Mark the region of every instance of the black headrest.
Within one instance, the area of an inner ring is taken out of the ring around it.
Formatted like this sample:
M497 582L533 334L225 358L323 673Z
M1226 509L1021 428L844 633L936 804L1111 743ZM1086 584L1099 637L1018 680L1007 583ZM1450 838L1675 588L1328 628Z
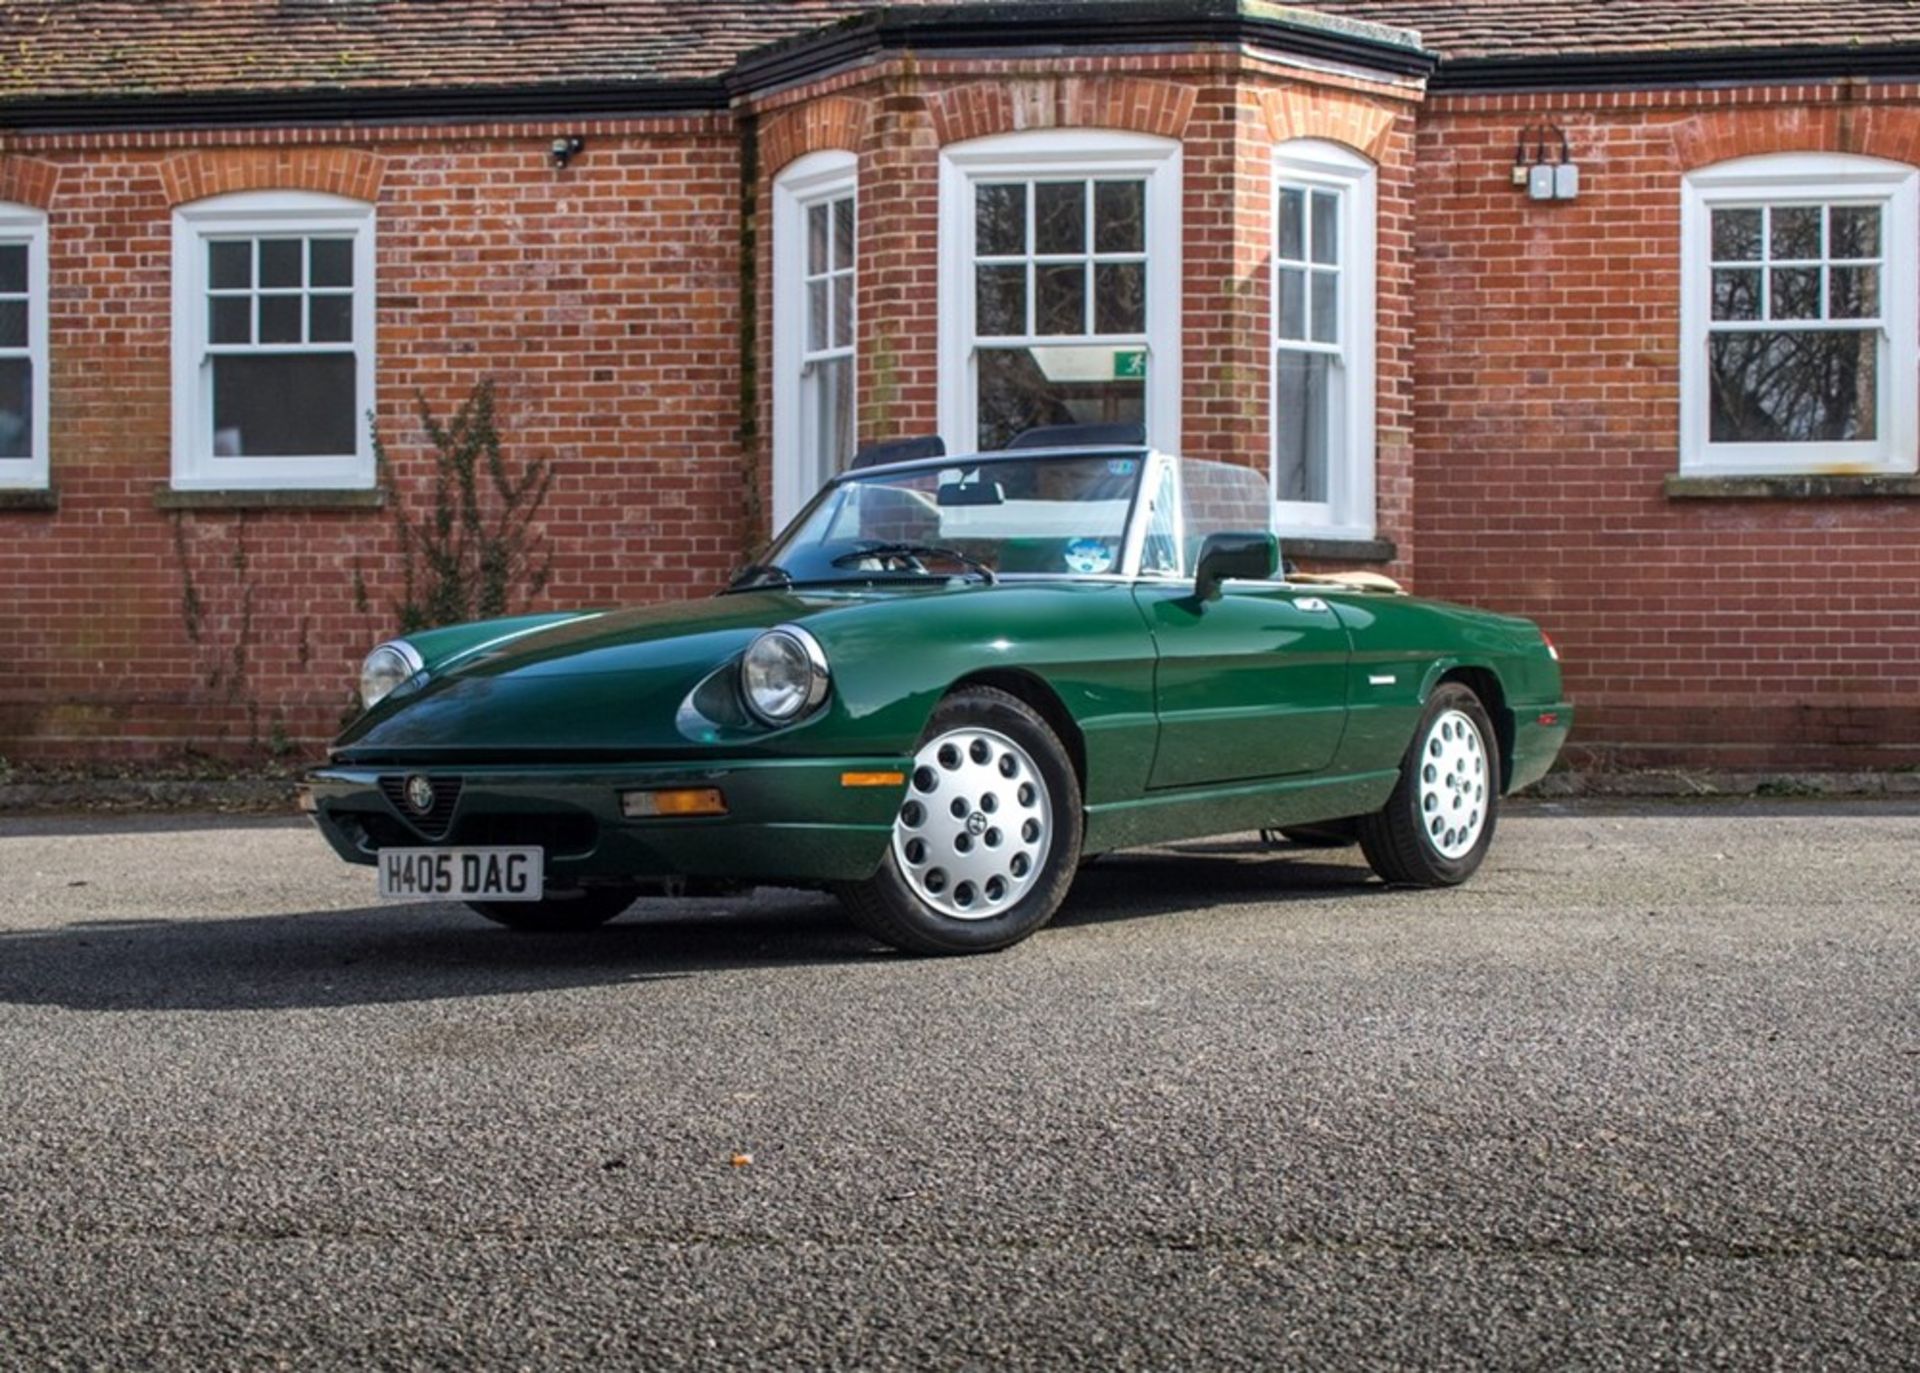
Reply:
M1039 426L1023 431L1006 444L1006 450L1024 449L1105 446L1144 446L1146 442L1144 424L1139 422L1087 423Z
M869 445L859 450L851 461L849 471L868 467L945 456L946 448L940 435L926 436L891 440Z

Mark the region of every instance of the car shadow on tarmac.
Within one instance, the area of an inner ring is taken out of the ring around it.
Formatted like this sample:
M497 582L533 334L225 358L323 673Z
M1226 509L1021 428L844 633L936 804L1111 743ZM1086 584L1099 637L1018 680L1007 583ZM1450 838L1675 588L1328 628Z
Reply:
M650 982L727 971L786 967L883 965L901 958L850 927L831 896L784 889L764 889L738 899L641 901L629 914L598 930L581 934L521 935L494 927L456 905L405 905L233 917L113 919L0 932L0 1005L57 1006L74 1010L245 1010L318 1009L511 994L569 987ZM1266 851L1254 842L1225 842L1108 855L1082 872L1051 928L1060 930L1203 911L1216 905L1355 897L1384 892L1357 861L1327 861L1311 851Z

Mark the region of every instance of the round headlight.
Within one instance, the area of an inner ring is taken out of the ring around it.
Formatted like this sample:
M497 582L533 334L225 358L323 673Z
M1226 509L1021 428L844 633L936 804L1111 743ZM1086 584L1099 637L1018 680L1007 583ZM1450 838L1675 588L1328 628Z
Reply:
M370 709L394 690L424 669L424 664L416 650L402 639L378 645L364 660L360 681L360 698L364 709Z
M765 723L779 725L793 722L820 704L828 692L829 674L824 651L810 633L795 626L784 626L765 632L748 646L741 663L742 694L753 713Z

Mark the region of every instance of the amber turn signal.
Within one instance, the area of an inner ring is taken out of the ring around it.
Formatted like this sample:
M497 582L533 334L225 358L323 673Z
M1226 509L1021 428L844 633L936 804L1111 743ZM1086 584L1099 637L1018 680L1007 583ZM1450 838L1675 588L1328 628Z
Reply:
M716 816L728 814L724 794L718 788L685 788L622 792L622 814L629 818L658 818Z
M884 787L903 785L905 781L905 773L897 770L887 771L854 771L844 772L841 776L841 784L843 788Z

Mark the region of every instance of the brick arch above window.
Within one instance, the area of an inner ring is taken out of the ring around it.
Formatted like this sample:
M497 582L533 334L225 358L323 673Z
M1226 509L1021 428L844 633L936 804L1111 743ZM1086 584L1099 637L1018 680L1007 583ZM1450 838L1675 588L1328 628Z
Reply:
M13 155L0 155L0 201L46 210L51 207L59 173L57 165L46 161Z
M1285 88L1261 91L1260 100L1272 141L1277 145L1300 139L1320 139L1350 147L1376 163L1381 162L1398 114L1389 106L1350 96L1330 96L1326 91L1307 88Z
M1877 157L1899 162L1913 162L1915 151L1911 122L1904 110L1841 105L1820 107L1801 106L1733 109L1705 112L1673 124L1671 134L1680 170L1690 172L1737 158L1768 153L1845 153Z
M302 148L184 152L164 158L159 168L168 204L175 206L221 194L250 191L305 191L325 193L365 202L377 201L387 159L355 148Z
M765 119L760 130L760 150L763 173L779 174L788 164L810 153L833 150L857 152L866 133L871 103L843 96L831 96L778 112Z
M926 101L940 146L990 136L1031 130L1085 128L1154 135L1175 140L1182 139L1193 110L1197 91L1191 85L1132 77L1044 77L970 82L929 93Z

